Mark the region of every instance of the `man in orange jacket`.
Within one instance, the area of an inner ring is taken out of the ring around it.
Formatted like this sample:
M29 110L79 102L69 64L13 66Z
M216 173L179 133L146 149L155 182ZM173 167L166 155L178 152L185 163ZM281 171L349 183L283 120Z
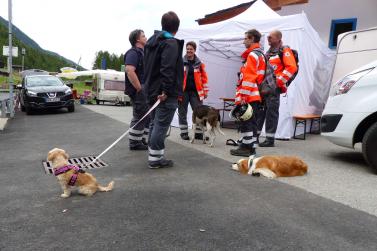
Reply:
M263 97L262 109L258 113L258 136L263 128L264 121L266 121L265 129L266 133L266 141L259 143L259 147L274 147L275 134L277 129L279 117L280 93L286 93L287 89L286 83L290 80L297 70L297 64L294 56L291 50L288 46L283 46L282 39L282 33L278 30L273 30L268 37L268 42L270 47L266 54L267 57L271 65L273 66L276 77L276 82L277 86L276 93L268 95Z
M198 106L203 104L203 100L208 97L208 79L207 74L205 70L205 65L201 61L195 54L197 47L195 41L190 41L186 43L186 54L183 59L184 67L183 96L179 98L179 105L178 109L179 119L179 124L181 132L180 136L184 140L189 140L188 131L187 115L188 105L190 103L192 110ZM203 134L201 129L197 128L195 132L195 139L203 139Z
M256 111L261 101L261 97L257 86L263 81L266 64L264 57L259 45L261 34L258 30L253 29L245 32L244 42L243 42L246 48L241 57L244 59L244 63L240 70L240 75L236 91L235 104L237 105L250 104L255 112ZM231 155L242 156L248 157L255 154L255 149L254 145L257 140L257 124L256 113L254 112L251 118L248 120L240 122L241 142L237 149L230 150ZM257 49L259 53L255 52Z

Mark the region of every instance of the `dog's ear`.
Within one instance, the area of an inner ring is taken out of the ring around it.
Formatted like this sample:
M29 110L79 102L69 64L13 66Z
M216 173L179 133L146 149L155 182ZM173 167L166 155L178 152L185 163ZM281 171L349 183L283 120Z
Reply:
M238 162L239 172L243 174L247 174L249 170L248 161L247 159L243 159Z
M63 154L67 161L69 159L69 155L63 150Z
M54 148L53 150L52 150L48 153L47 158L48 161L52 161L56 156L56 152Z

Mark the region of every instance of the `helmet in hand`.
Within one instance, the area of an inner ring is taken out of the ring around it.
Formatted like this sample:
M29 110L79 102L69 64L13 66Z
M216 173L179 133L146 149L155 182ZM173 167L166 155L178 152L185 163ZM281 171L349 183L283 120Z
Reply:
M243 105L237 105L231 110L229 114L230 118L233 118L239 121L244 121L248 120L252 117L253 113L253 110L250 104L245 104Z

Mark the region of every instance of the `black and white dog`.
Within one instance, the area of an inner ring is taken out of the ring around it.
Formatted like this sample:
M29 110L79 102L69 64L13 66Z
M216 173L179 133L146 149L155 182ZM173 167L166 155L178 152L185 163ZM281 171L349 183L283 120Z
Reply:
M209 147L213 147L214 141L216 137L215 128L220 134L225 135L220 129L220 114L218 110L212 107L205 105L200 105L193 110L192 118L193 128L194 134L196 130L196 127L200 127L203 133L203 145L204 143L205 145L206 141L205 131L208 131L210 143ZM192 137L191 143L193 143L196 137Z

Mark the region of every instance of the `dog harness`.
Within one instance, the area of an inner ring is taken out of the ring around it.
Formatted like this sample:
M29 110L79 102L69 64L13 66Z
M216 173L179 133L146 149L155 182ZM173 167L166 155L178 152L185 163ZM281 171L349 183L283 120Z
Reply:
M74 165L67 165L62 167L61 167L57 169L54 171L54 175L57 176L63 173L65 173L71 170L74 170L74 174L72 175L68 184L73 187L77 179L79 173L85 173L85 171L84 171L78 167Z

